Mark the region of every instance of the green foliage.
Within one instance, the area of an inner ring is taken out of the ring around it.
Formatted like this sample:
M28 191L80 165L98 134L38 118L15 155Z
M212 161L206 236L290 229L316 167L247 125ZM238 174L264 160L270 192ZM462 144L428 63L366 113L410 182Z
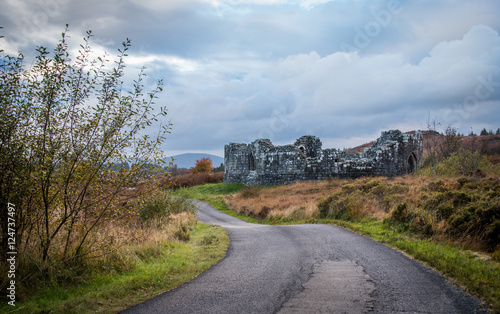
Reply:
M162 81L150 92L144 90L143 82L145 75L144 68L133 83L123 82L125 61L131 40L125 40L115 59L109 61L107 55L93 59L90 44L92 35L89 30L77 55L71 57L68 45L67 28L52 53L45 47L38 47L36 58L27 70L23 64L24 56L0 56L0 163L0 208L7 208L7 201L16 205L16 238L20 255L44 261L60 261L80 260L87 254L101 250L105 252L109 247L105 242L102 247L87 245L111 217L115 216L117 195L136 183L147 170L149 164L159 164L163 157L160 147L170 129L170 124L164 125L160 132L152 139L142 131L167 114L165 108L155 109L155 101L162 90ZM7 234L6 211L1 210L1 234ZM5 254L6 245L2 244L1 253ZM118 169L115 165L130 165ZM26 278L30 276L18 269Z
M195 212L195 205L190 201L184 198L171 196L169 193L161 191L152 196L148 195L146 199L141 203L139 211L142 222L153 221L159 226L171 215L183 212Z
M246 186L240 183L216 183L212 184L208 184L200 185L188 188L181 189L173 194L178 195L184 196L187 198L191 198L200 199L204 197L211 196L223 195L236 193L245 188Z
M459 153L453 153L447 158L437 165L436 171L439 175L450 176L470 175L474 175L478 169L483 169L487 172L492 166L491 164L484 155L477 151L465 150Z
M451 155L458 152L460 148L461 140L461 139L458 135L458 130L450 125L449 125L445 131L444 138L441 144L440 143L439 158L441 160L447 158Z
M500 175L500 167L491 163L486 156L477 151L464 150L459 152L453 153L447 158L444 159L435 165L433 169L429 164L420 170L420 174L427 175L435 174L443 177L458 177L462 176L479 177L484 177L486 173Z
M492 254L491 259L494 261L500 262L500 248L498 249L493 253Z
M446 182L441 180L432 182L419 194L418 201L411 206L407 203L398 204L391 214L391 222L399 223L416 232L420 232L428 236L436 233L440 233L457 240L474 242L491 251L500 247L500 181L494 178L477 180L464 178Z
M225 169L224 164L225 163L221 163L220 166L219 166L213 169L215 170L212 171L217 172L224 172Z

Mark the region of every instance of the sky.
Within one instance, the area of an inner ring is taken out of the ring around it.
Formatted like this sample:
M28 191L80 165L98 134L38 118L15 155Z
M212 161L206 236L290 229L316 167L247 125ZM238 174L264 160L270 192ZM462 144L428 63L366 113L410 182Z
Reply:
M450 125L466 135L472 130L477 134L484 128L496 131L500 124L500 0L421 0L417 1L379 0L130 0L0 0L1 48L9 55L21 51L29 58L39 45L55 47L66 24L69 24L70 43L76 52L87 30L93 32L92 46L95 52L114 54L127 37L132 41L127 64L126 80L132 82L143 65L147 67L147 86L151 89L158 78L164 80L164 89L155 105L167 107L169 113L162 123L172 122L172 130L162 147L167 156L190 152L202 152L223 156L225 143L249 143L258 138L268 138L276 145L290 144L303 135L319 136L325 148L349 148L374 140L385 130L398 129L405 131L428 128L429 122L438 122L438 132ZM153 134L158 130L155 126L149 131Z

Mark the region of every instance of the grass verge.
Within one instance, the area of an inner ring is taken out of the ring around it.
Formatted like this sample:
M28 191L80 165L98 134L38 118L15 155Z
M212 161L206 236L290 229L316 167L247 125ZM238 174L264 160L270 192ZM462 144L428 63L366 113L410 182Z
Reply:
M227 235L221 227L197 223L191 233L191 239L187 242L179 241L175 242L167 241L160 243L162 247L158 255L138 262L130 271L111 274L97 274L90 276L86 283L73 287L52 286L45 289L38 295L31 297L29 301L23 302L16 302L16 307L9 306L6 302L0 306L0 312L5 313L48 313L52 312L71 313L114 313L139 303L190 280L198 275L223 258L227 249L229 242Z

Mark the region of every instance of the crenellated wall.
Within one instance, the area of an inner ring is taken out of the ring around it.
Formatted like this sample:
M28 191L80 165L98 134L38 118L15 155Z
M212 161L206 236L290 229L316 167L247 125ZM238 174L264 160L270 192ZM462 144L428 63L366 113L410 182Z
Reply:
M414 172L422 157L422 135L419 130L413 134L405 134L398 130L385 131L370 148L366 149L364 153L352 154L336 149L323 149L320 139L314 136L304 136L296 140L293 145L275 146L267 139L259 139L249 144L231 143L225 146L225 167L224 182L237 182L249 185L276 185L308 180L321 180L332 177L343 178L353 178L372 175L394 176Z

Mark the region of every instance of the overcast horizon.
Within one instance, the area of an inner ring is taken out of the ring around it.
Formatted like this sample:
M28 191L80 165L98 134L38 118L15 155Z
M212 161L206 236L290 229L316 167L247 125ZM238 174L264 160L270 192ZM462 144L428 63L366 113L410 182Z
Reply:
M258 138L269 138L276 145L291 144L302 135L314 135L321 139L324 148L342 148L353 147L377 139L382 131L399 128L403 132L427 128L428 119L441 123L437 131L443 132L449 124L466 135L472 130L477 134L484 128L495 131L500 125L500 2L491 0L467 1L297 0L293 1L277 0L92 0L79 2L66 0L0 0L2 10L0 14L0 47L8 54L24 53L29 61L38 45L54 48L65 26L69 24L70 45L75 52L88 29L93 32L92 46L95 52L115 55L122 41L130 37L132 44L127 62L127 80L132 81L142 66L146 66L150 89L157 79L164 79L164 89L156 105L168 107L168 115L162 123L172 122L173 128L162 147L166 156L192 152L208 153L223 157L224 145L233 142L248 143Z

